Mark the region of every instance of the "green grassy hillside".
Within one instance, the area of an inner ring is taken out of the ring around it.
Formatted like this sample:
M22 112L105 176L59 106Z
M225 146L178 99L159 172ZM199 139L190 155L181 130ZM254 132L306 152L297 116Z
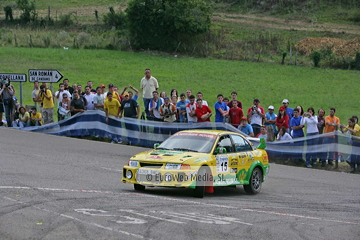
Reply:
M360 71L351 71L324 69L306 67L281 65L266 63L256 63L207 59L182 58L171 56L156 56L146 53L137 53L103 50L93 50L17 48L8 48L2 47L0 51L2 57L0 61L2 72L27 73L28 69L58 69L65 77L70 79L70 83L78 83L85 85L88 80L92 80L95 85L114 83L121 89L125 86L130 84L138 88L145 68L151 68L153 76L158 79L160 86L159 91L165 91L169 93L172 88L176 88L181 93L190 88L194 93L201 91L212 109L219 92L228 97L233 90L237 91L240 99L246 108L250 107L254 98L259 98L263 107L274 105L276 109L281 105L281 101L285 98L289 99L291 108L301 104L305 108L312 106L316 109L323 108L328 112L329 107L335 107L338 115L344 123L352 115L360 115L356 99L360 77ZM32 83L24 83L24 94L25 104L31 104L31 97ZM20 84L15 83L17 90Z

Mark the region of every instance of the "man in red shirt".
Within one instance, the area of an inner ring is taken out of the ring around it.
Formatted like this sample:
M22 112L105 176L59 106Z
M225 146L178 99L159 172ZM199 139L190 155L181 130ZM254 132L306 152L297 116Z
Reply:
M244 115L242 109L238 107L238 101L236 100L234 100L230 103L232 103L232 109L231 107L229 114L230 118L230 122L236 129L240 124L241 119Z
M198 122L210 122L210 118L212 114L212 112L208 106L204 105L202 105L202 99L197 99L197 102L196 115L198 119Z

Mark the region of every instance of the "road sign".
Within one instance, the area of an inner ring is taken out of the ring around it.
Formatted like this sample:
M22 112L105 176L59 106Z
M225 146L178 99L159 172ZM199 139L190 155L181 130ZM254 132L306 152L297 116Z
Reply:
M0 80L4 80L5 78L9 78L10 82L26 82L27 78L26 74L22 74L6 73L0 73Z
M63 76L59 71L55 70L43 70L33 69L29 69L29 81L32 82L39 81L37 82L55 83L59 82L63 77Z

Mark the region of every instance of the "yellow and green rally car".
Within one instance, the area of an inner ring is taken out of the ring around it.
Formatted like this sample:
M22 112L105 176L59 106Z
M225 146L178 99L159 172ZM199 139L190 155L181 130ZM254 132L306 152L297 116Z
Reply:
M134 184L134 190L143 191L148 186L173 187L181 187L194 188L194 197L203 197L205 192L213 192L213 187L224 186L228 186L243 185L246 192L250 194L255 194L260 192L263 180L264 182L269 174L268 155L265 150L266 144L264 139L260 139L260 145L256 148L253 147L252 143L241 134L227 131L209 130L187 130L178 132L170 137L161 144L155 144L155 149L134 155L127 164L123 168L122 182Z

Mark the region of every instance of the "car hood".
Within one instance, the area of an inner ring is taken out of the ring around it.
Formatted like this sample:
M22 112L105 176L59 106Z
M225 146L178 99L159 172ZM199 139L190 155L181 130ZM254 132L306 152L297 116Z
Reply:
M136 160L140 161L166 163L182 163L197 159L201 159L204 158L203 160L209 159L203 156L208 156L209 154L193 152L180 151L166 150L153 150L151 151L137 154L132 157L131 160Z

